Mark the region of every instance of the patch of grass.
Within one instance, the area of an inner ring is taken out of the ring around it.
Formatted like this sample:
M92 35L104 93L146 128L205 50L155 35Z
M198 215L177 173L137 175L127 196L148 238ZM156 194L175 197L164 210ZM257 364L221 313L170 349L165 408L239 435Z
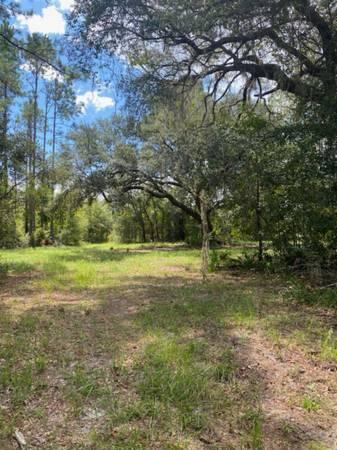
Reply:
M246 447L256 450L263 450L263 432L262 428L263 422L263 415L261 409L250 409L246 411L242 418L244 425L247 430L247 434L246 434L244 439Z
M47 359L45 355L41 354L36 356L34 361L35 369L37 374L41 374L45 371L47 364Z
M309 315L298 309L284 308L276 314L269 314L264 317L264 327L266 336L279 348L286 346L299 346L309 354L314 353L320 354L321 358L327 360L333 360L337 358L337 340L336 335L321 318L314 315Z
M318 399L308 396L304 396L303 400L302 401L302 407L309 412L314 412L318 411L321 407L320 402Z
M297 300L301 303L305 303L309 305L318 305L327 307L332 308L337 308L337 289L333 287L324 288L320 289L314 289L297 281L292 284L291 288L287 294L289 298Z
M281 425L282 432L286 435L289 436L291 436L297 433L297 430L295 426L291 423L287 421L283 421Z
M217 381L222 382L222 383L230 381L233 375L235 367L234 365L233 358L233 350L231 349L226 349L223 353L218 364L217 363L214 370L216 382Z
M230 289L222 284L215 284L204 286L198 283L191 285L183 286L179 289L175 288L165 290L161 288L161 292L165 291L165 296L163 301L152 304L150 308L140 313L138 317L138 321L142 328L149 332L153 332L164 330L167 332L179 333L190 329L207 328L214 327L214 331L218 328L225 329L231 322L238 325L251 323L257 318L258 312L256 307L250 295Z
M91 434L90 439L92 444L95 445L94 449L101 450L111 450L112 448L118 450L148 450L148 444L147 446L148 439L146 434L144 431L137 429L126 429L112 434L114 436L108 435L103 435L95 432Z
M76 366L70 373L66 375L67 387L67 394L69 398L77 408L81 408L85 403L85 402L91 398L104 397L105 395L109 396L109 391L104 386L104 374L102 369L85 370L83 366Z
M8 365L2 368L0 375L0 383L1 389L9 389L11 393L11 398L14 406L21 406L33 391L34 387L33 379L34 375L33 368L31 364L27 364L26 366L19 368L15 368Z
M321 343L321 357L326 360L337 360L337 337L333 330L329 329L323 336Z
M5 449L7 445L7 438L11 437L15 427L15 418L5 413L5 411L0 410L0 448L4 448Z
M41 376L45 369L47 364L47 358L40 348L40 342L38 336L38 328L40 324L40 318L32 314L28 314L21 317L17 322L13 322L9 317L3 316L0 325L1 332L0 337L0 391L5 392L9 392L11 401L14 408L20 408L30 396L44 389L45 383Z
M204 348L205 344L201 342L180 343L175 339L159 338L146 347L142 361L137 368L140 375L137 390L142 400L149 404L155 405L158 401L165 409L170 408L175 410L178 416L181 429L189 428L198 429L204 427L211 411L222 403L222 407L226 408L226 400L215 384L211 382L212 367L206 364L201 364L200 355Z
M16 327L17 333L18 335L22 334L26 334L30 335L36 331L39 325L40 320L38 316L38 315L33 314L29 313L21 317L19 322L18 322Z
M331 447L327 447L324 443L322 443L315 441L311 441L313 442L309 442L308 446L308 450L332 450Z
M0 267L0 274L5 275L8 273L17 274L22 274L26 272L28 272L34 269L34 265L25 261L17 261L5 260L1 262Z

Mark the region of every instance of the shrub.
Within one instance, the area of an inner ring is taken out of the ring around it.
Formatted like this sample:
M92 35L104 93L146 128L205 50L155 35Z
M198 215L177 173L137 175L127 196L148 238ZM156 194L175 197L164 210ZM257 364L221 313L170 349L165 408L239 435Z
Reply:
M19 244L19 237L17 231L14 214L9 213L10 204L7 209L1 207L0 212L0 248L16 248Z
M219 254L216 250L212 250L210 253L209 266L209 272L214 272L219 268L220 264L220 258Z
M92 243L101 243L107 241L112 228L112 215L110 210L99 203L95 203L89 207L88 212L88 219L87 226L85 232L85 240Z
M46 234L45 230L41 229L39 229L36 234L35 238L35 242L36 246L40 246L43 245L43 244L46 239Z
M61 244L66 245L74 246L79 245L81 236L79 224L77 219L75 215L70 215L67 220L65 226L62 230L59 236L59 240Z

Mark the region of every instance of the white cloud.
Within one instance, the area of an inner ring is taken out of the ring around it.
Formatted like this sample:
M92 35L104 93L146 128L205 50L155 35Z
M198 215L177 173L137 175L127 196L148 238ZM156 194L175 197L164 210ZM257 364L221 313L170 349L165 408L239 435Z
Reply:
M67 10L71 10L73 8L75 1L76 0L58 0L58 2L60 9L65 11Z
M58 81L63 82L64 80L64 78L62 74L57 71L53 68L49 66L45 68L42 74L42 77L48 81L52 81L56 79L58 79Z
M28 27L29 32L33 33L38 32L45 34L55 33L56 34L64 34L65 30L65 20L61 12L53 5L51 5L42 9L41 14L34 14L30 16L19 15L17 19L20 27Z
M100 110L105 108L114 106L114 102L112 98L107 96L100 95L97 91L87 91L86 93L79 95L77 95L76 100L77 105L81 106L83 111L87 106L92 105L95 109Z
M48 81L52 81L56 79L56 78L61 82L65 81L63 75L50 66L45 66L47 67L44 67L40 74L42 78L43 78ZM32 65L27 62L20 65L20 68L30 73L33 69Z
M21 69L26 71L30 71L32 70L32 66L28 63L24 63L20 65L20 67Z

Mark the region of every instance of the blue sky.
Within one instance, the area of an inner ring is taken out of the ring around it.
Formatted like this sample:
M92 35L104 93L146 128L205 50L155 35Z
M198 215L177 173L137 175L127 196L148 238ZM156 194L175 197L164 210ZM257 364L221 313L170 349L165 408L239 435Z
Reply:
M23 32L40 32L48 35L51 39L62 37L66 31L66 14L71 11L73 0L20 0L19 2L23 12L31 11L33 14L29 16L21 15L17 17L16 22L17 27ZM108 85L91 80L83 81L76 81L74 85L78 104L82 104L81 113L75 121L81 121L90 122L96 119L110 116L122 107L123 99L119 96L115 81L112 76L110 84ZM123 63L115 57L111 63L115 69L115 73L119 73L123 68Z

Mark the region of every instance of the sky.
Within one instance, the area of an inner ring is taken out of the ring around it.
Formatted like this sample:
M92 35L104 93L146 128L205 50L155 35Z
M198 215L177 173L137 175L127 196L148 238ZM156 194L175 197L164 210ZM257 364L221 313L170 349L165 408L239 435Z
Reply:
M66 16L71 10L73 4L73 0L19 0L22 11L26 12L31 11L33 14L29 16L19 15L16 19L16 25L23 33L28 32L32 33L37 32L48 35L52 39L61 37L67 32ZM81 110L81 114L77 117L76 121L81 121L90 122L99 118L109 117L118 110L118 93L114 85L113 81L107 86L91 80L85 81L76 81L74 86L76 94L76 100ZM53 74L51 70L48 75L52 78ZM117 61L117 65L122 65L122 63ZM113 64L116 65L116 60Z

